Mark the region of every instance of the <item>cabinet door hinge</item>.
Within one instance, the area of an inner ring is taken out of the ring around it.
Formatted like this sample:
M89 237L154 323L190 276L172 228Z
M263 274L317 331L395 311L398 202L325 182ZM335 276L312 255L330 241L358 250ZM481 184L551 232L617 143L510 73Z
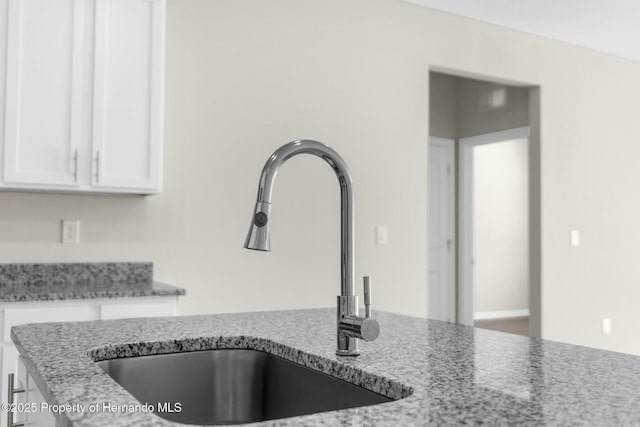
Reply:
M100 183L100 166L101 168L100 159L100 150L98 150L96 154L96 160L95 158L96 165L95 183Z
M73 160L74 168L73 167L74 182L78 183L78 149L75 149L74 152Z

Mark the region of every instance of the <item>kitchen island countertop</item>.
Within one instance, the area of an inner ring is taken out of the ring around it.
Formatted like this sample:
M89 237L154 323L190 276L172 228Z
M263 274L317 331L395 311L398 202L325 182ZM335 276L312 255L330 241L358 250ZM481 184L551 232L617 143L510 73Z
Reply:
M401 426L474 424L503 425L640 425L640 357L383 312L374 313L381 326L381 336L374 342L362 343L359 358L335 356L335 308L271 312L22 325L12 328L12 337L28 370L47 401L52 404L86 405L104 402L117 405L140 404L98 367L93 361L111 358L221 348L248 348L266 351L349 381L397 400L382 404L271 421L252 425L308 425ZM117 413L72 411L56 416L60 426L177 426L152 413L136 412Z

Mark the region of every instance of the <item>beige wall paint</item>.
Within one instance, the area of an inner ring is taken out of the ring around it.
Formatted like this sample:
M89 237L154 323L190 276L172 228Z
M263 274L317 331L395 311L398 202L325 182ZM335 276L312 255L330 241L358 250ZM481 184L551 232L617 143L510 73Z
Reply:
M0 258L5 262L87 260L154 260L158 279L186 286L189 295L180 301L181 314L333 306L338 289L338 189L332 171L318 159L295 158L281 170L274 194L272 253L260 254L241 249L255 195L258 173L268 155L280 144L296 138L314 138L332 145L351 166L356 188L356 273L373 275L375 308L417 315L426 314L426 163L428 128L428 72L431 67L451 69L541 86L543 331L546 338L640 354L636 326L640 318L634 302L640 299L635 242L640 239L638 196L640 146L636 124L640 109L640 64L561 43L392 0L169 0L167 18L167 81L165 193L155 197L131 198L26 194L0 194ZM77 246L59 244L59 219L74 217L81 219L83 243ZM377 247L372 243L375 224L390 226L390 245ZM601 337L598 324L604 315L613 319L613 336ZM577 250L569 246L569 230L581 229L584 245Z

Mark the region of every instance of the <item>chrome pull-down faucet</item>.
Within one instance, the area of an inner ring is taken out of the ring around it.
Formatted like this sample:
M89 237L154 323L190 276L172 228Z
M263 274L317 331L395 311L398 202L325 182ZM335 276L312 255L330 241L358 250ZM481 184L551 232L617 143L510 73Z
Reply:
M265 163L260 177L257 200L249 232L244 244L244 248L266 251L270 251L270 237L269 228L272 190L276 174L285 161L298 154L312 154L322 158L332 167L338 178L341 194L341 293L338 297L337 322L337 346L336 355L355 356L359 355L358 340L373 341L379 334L379 323L370 317L370 281L368 277L364 278L366 317L358 317L358 301L354 291L354 224L352 179L347 165L338 153L323 143L310 140L297 140L284 145L276 150Z

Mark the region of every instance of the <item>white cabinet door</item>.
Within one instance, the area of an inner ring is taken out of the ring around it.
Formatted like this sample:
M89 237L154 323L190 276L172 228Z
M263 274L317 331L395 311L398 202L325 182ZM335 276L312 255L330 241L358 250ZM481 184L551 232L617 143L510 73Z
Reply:
M152 297L155 299L139 302L134 299L125 300L120 303L103 304L101 308L100 319L105 320L125 318L157 317L172 316L176 316L177 297Z
M93 187L113 190L143 190L147 193L160 191L162 155L164 41L164 0L96 0L95 25L95 52L94 75L93 164L92 183Z
M18 414L18 421L23 420L25 427L57 427L58 425L52 412L40 410L46 401L29 373L21 359L18 362L18 384L24 387L26 393L22 393L25 404L34 404L39 409L35 411L30 411L22 414Z
M77 186L77 161L82 135L82 100L85 82L84 51L84 0L8 0L7 19L7 30L4 117L3 183L12 186L31 188L67 188Z

